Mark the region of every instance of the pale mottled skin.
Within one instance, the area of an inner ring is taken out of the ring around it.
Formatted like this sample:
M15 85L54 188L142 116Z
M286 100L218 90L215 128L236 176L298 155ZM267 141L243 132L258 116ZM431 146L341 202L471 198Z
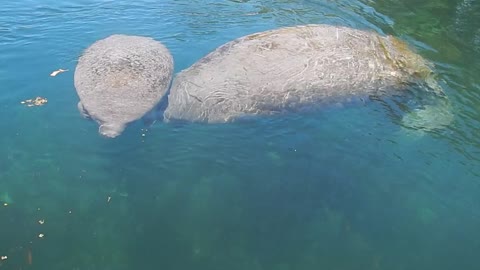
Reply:
M78 105L80 111L84 116L92 118L100 125L99 133L107 137L115 137L121 134L127 124L140 118L153 108L166 93L172 77L174 64L173 59L168 49L159 42L147 37L119 35L113 35L96 42L86 49L80 58L75 71L74 82L80 101Z
M246 116L257 115L270 115L288 111L294 111L331 102L341 102L349 98L388 94L407 88L410 84L432 82L430 78L431 70L424 59L410 50L406 44L391 36L382 36L374 32L327 25L304 25L306 26L289 27L253 34L234 40L218 48L176 76L169 94L169 105L164 114L165 121L176 119L197 122L217 123L233 121Z

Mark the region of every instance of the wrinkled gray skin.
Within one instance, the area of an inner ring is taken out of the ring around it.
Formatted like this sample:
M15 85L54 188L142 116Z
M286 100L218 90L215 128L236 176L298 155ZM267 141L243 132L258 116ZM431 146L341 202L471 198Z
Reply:
M113 35L97 42L88 47L79 60L75 71L74 82L80 101L77 106L83 115L96 121L99 125L99 133L107 137L113 138L121 134L125 128L127 124L140 118L153 108L166 93L172 77L174 64L173 59L168 49L159 42L147 37L119 35Z
M308 107L347 100L355 96L362 97L373 95L391 94L396 90L407 89L411 83L431 83L433 89L438 89L431 77L431 70L423 58L411 51L406 44L391 36L382 36L373 32L327 25L303 25L305 26L289 27L248 35L225 44L209 54L187 69L178 74L174 80L168 99L170 104L164 114L165 120L183 120L196 122L219 123L232 121L246 116L257 115L271 115L287 111L296 111Z

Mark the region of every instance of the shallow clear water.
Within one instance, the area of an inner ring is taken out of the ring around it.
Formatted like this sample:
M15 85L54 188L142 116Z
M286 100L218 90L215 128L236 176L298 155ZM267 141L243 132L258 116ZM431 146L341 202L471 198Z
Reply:
M154 1L23 1L3 1L0 6L0 202L8 204L0 207L0 256L9 256L0 262L0 269L276 269L478 269L480 246L480 89L480 2L471 0L375 1L326 1L314 0L250 1L176 0ZM227 125L169 124L158 122L151 126L139 121L130 125L121 137L110 141L98 136L96 124L80 117L76 105L78 100L73 85L73 74L78 56L90 43L114 33L151 36L165 43L173 53L177 72L187 67L221 44L243 35L274 28L305 23L327 23L369 29L401 37L433 63L453 108L454 120L447 128L423 131L405 129L387 105L380 103L327 109L315 114L293 116ZM48 97L48 105L27 108L19 102L37 96ZM59 67L70 70L53 78L48 75Z

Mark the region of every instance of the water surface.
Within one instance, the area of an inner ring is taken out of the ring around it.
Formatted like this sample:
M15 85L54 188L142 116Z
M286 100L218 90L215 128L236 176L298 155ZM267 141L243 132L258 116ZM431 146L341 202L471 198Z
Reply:
M8 205L0 207L0 255L9 258L0 262L0 269L114 269L247 269L251 270L326 269L477 269L480 249L480 81L480 2L471 0L376 1L306 0L258 1L169 0L161 1L54 1L23 0L1 2L0 14L0 201ZM423 131L405 129L386 104L379 103L328 109L319 113L224 125L177 125L158 122L151 126L139 121L129 126L121 137L111 140L98 136L96 124L81 118L76 107L78 101L73 84L73 72L79 55L90 43L114 33L150 36L165 43L174 55L176 72L186 68L217 46L243 35L274 28L307 23L325 23L372 30L404 39L423 56L434 63L442 86L453 107L454 121L446 128ZM47 106L27 108L19 102L37 96L49 98ZM48 75L58 68L70 69L55 78Z

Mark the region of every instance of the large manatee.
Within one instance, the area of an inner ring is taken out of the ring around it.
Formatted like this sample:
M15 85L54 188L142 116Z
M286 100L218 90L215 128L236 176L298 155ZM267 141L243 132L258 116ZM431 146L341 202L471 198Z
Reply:
M371 31L366 31L345 27L325 25L305 25L284 28L248 35L224 44L176 76L173 82L168 99L169 104L164 114L165 120L183 120L196 122L217 123L233 121L240 118L255 115L270 115L288 111L296 111L332 102L336 103L360 97L378 96L392 94L409 88L413 85L424 85L434 93L443 94L433 78L430 64L417 54L410 50L405 43L392 36L383 36Z
M121 134L127 124L142 117L158 103L168 90L172 76L174 63L169 50L159 42L147 37L120 35L113 35L96 42L86 49L80 58L76 67L74 78L74 83L80 100L78 106L83 115L91 118L99 124L99 133L107 137L115 137Z

